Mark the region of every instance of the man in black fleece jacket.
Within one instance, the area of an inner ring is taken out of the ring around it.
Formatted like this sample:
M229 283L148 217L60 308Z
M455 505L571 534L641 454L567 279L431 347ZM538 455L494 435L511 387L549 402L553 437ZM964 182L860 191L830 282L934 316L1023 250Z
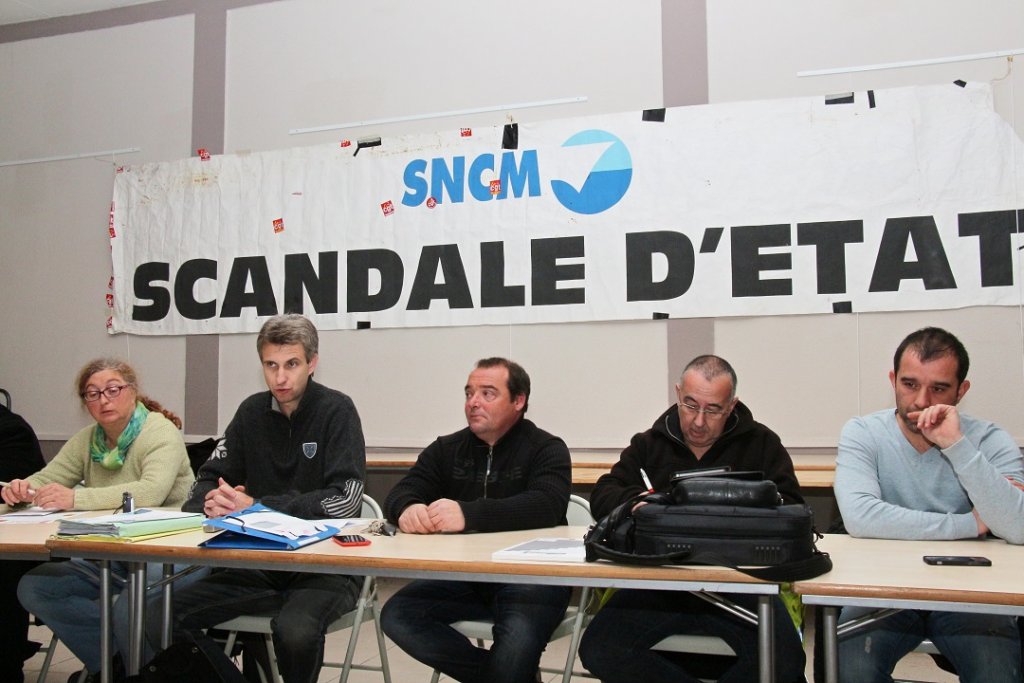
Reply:
M299 314L273 317L263 327L256 341L268 390L251 396L241 404L226 431L224 440L201 468L183 509L215 517L238 512L258 501L273 510L308 519L355 517L360 513L365 474L365 447L359 417L350 397L312 381L318 360L318 333L311 322ZM359 587L354 577L341 575L230 568L219 570L173 594L174 639L198 641L227 680L240 680L240 675L225 655L209 641L203 630L241 614L276 614L270 625L280 673L286 683L315 683L321 670L326 627L355 605ZM159 610L151 611L146 626L154 643L159 632Z
M664 412L646 432L635 435L612 470L598 480L591 497L591 507L596 519L605 516L618 505L651 489L668 492L673 472L728 465L734 470L763 471L765 478L774 481L785 503L803 503L791 458L776 434L753 419L751 412L736 396L737 375L729 363L714 355L696 357L686 367L676 388L678 403ZM756 627L687 592L618 590L585 630L579 653L584 666L605 683L695 681L709 676L723 683L758 680ZM708 634L723 638L738 655L722 673L696 669L707 664L649 649L665 637L679 633ZM805 660L799 636L783 602L776 597L774 614L776 678L781 683L802 679ZM728 599L756 613L756 597L729 594Z
M565 442L524 419L530 391L530 377L517 363L501 358L479 360L465 387L465 410L468 428L439 438L421 453L412 469L391 491L385 503L385 514L405 533L447 533L504 531L564 525L571 483L571 461ZM534 681L542 651L569 604L569 587L422 580L413 582L399 591L383 606L382 625L386 634L411 656L461 682L518 683ZM490 649L478 648L449 625L458 620L493 619L494 643Z

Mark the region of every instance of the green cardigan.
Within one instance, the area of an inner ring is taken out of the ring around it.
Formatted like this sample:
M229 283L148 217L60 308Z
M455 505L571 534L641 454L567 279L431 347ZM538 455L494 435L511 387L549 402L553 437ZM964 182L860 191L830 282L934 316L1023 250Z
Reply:
M70 438L48 465L27 479L33 489L37 489L46 484L55 482L73 488L80 482L84 482L84 488L75 489L75 510L115 509L121 505L123 491L132 492L136 507L179 506L185 501L194 478L181 433L174 425L159 412L150 412L138 436L129 449L122 468L109 471L89 458L89 446L95 424L86 427Z

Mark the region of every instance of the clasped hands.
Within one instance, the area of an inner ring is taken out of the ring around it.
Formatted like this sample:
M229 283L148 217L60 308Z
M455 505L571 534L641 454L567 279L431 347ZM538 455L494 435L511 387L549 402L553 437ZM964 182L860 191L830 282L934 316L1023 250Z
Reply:
M439 499L428 505L420 503L413 504L405 508L399 519L399 527L402 532L422 534L462 532L465 528L465 519L460 506L456 501L449 499Z
M254 499L245 493L245 487L241 485L233 487L222 478L218 478L218 487L208 492L205 497L204 506L204 512L207 517L218 517L248 508L254 503Z

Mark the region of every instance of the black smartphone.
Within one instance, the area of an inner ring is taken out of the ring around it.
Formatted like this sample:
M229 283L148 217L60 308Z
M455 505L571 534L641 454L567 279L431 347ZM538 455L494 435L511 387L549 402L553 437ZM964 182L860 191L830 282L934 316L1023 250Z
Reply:
M370 544L370 540L360 535L337 535L332 538L335 542L342 546L365 546Z
M923 556L924 563L931 565L966 566L991 566L992 562L989 558L978 556Z

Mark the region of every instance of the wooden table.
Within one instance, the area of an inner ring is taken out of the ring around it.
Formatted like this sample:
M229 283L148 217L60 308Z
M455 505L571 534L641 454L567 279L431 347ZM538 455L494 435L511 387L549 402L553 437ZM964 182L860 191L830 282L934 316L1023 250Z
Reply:
M557 527L513 532L472 534L372 536L369 547L342 547L328 540L294 551L271 551L208 549L196 547L207 535L197 531L136 543L120 543L51 539L47 544L53 556L87 558L107 563L117 560L136 563L190 563L210 566L384 576L414 579L423 578L577 586L594 586L757 594L761 682L774 680L771 598L778 594L778 585L758 580L731 569L711 567L647 567L606 563L557 563L492 561L491 556L495 551L538 537L583 538L585 527Z
M1024 615L1024 582L1021 578L1021 570L1024 565L1024 547L1010 545L1001 540L913 541L856 538L845 535L827 535L818 545L821 550L831 553L834 569L822 576L795 584L795 591L801 595L805 604L824 606L823 628L826 681L838 681L838 613L842 606L874 607L880 609L910 609ZM921 558L926 555L980 555L992 559L992 567L927 566Z
M15 524L0 522L0 558L7 560L22 560L45 561L50 557L49 549L46 543L49 537L56 532L58 522L24 524L20 523Z

